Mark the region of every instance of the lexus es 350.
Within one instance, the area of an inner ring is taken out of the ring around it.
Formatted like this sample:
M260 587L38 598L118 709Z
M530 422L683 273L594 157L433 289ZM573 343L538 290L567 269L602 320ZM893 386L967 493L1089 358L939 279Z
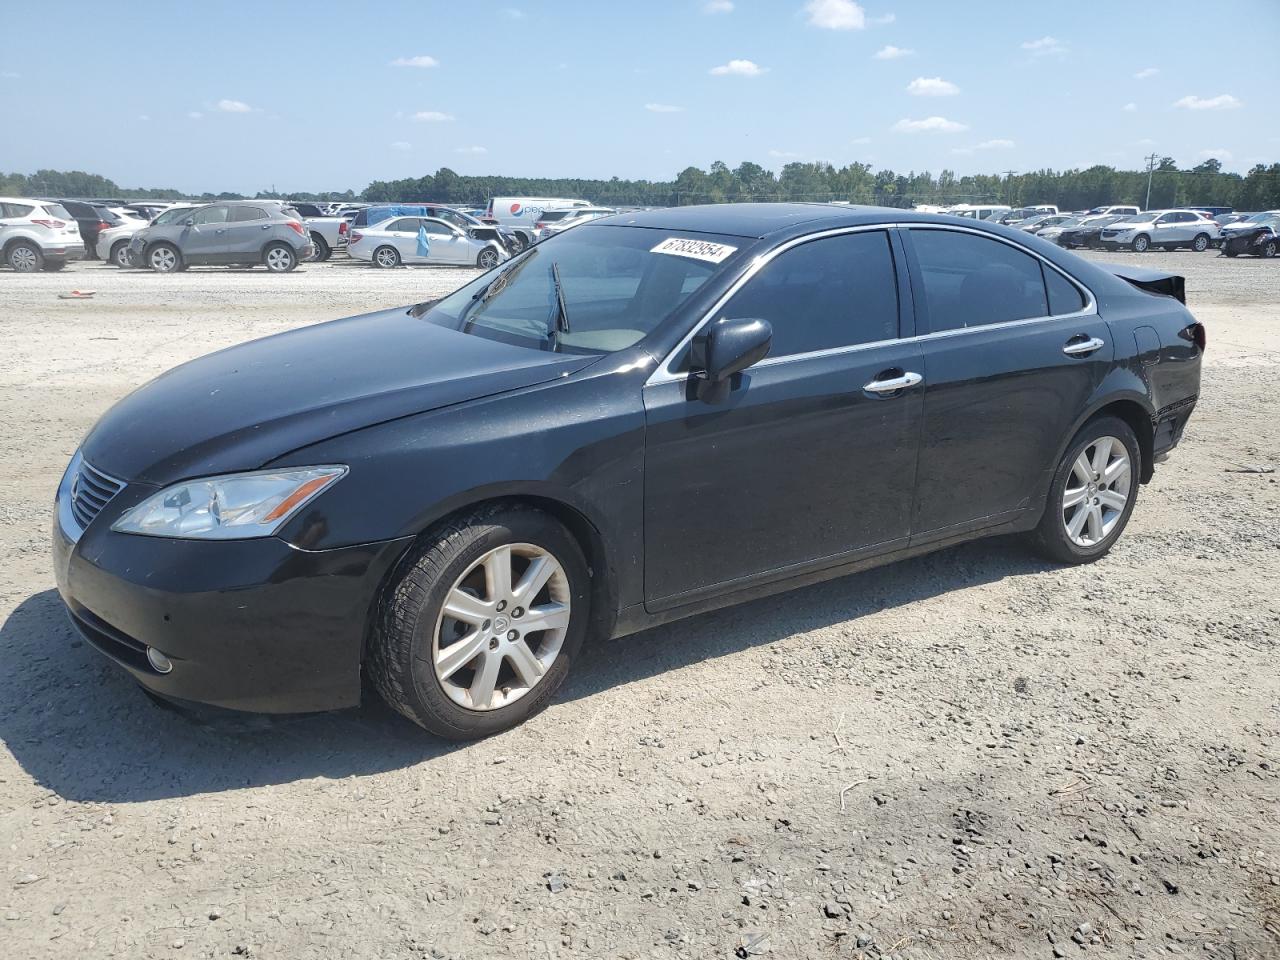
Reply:
M357 704L364 676L402 714L445 738L481 737L522 721L549 702L588 637L605 638L987 535L1021 532L1046 556L1064 564L1098 561L1115 545L1156 465L1179 442L1198 396L1205 331L1184 306L1181 277L1090 263L1038 237L997 225L889 209L746 203L615 215L551 238L439 300L316 325L217 352L164 374L112 407L76 451L57 492L52 554L59 588L74 623L90 643L160 697L260 712L311 711Z

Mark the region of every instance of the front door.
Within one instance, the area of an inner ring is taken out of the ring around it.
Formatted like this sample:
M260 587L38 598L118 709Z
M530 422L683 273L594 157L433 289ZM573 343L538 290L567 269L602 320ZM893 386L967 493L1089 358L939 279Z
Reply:
M1109 366L1113 351L1109 330L1086 295L1062 273L1018 245L967 231L920 227L905 231L919 326L923 330L924 404L916 497L913 515L913 543L1015 519L1021 511L1038 508L1059 448Z
M189 263L212 263L223 262L220 258L220 253L225 250L227 244L230 208L224 205L215 205L199 209L191 215L192 225L184 230L181 244L181 250L184 260Z
M860 230L805 242L777 254L712 316L768 319L774 331L770 355L737 377L723 402L706 402L693 395L688 375L656 376L645 389L645 597L650 610L672 607L752 583L778 579L907 543L922 402L919 346L901 339L902 323L910 324L907 287L899 282L890 230ZM884 382L896 379L907 386L886 390Z

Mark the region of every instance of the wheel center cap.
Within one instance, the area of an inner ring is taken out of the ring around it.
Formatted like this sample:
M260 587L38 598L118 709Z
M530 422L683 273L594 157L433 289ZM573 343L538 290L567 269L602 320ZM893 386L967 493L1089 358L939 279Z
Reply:
M506 616L499 616L494 619L493 623L494 633L504 633L509 629L510 622Z
M1098 489L1096 483L1088 483L1088 494L1092 495L1096 494Z

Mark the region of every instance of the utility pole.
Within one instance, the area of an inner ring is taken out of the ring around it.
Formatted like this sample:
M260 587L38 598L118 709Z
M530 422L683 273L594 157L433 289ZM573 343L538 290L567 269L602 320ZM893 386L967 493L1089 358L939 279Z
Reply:
M1144 210L1150 209L1150 197L1153 171L1158 158L1157 154L1153 152L1150 156L1144 157L1148 164L1148 183L1146 195L1146 200L1144 206Z
M1006 187L1006 201L1012 204L1011 180L1010 178L1017 172L1013 170L1006 170L1004 172Z

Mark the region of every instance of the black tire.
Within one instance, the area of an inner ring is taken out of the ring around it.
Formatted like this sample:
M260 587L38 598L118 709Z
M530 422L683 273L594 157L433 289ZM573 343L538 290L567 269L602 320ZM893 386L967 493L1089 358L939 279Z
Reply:
M110 260L109 262L119 268L127 268L131 266L128 253L131 240L121 240L113 244L109 253Z
M1151 244L1148 236L1144 234L1140 234L1134 238L1130 245L1133 252L1142 253L1146 252L1149 248Z
M1232 246L1224 245L1222 249L1223 254L1227 257L1234 257L1238 256L1238 251Z
M1260 245L1258 255L1263 258L1275 258L1280 252L1280 242L1273 238Z
M181 271L184 267L182 256L177 247L168 243L157 243L147 250L146 257L146 265L156 273L169 273Z
M59 261L47 261L43 264L42 269L45 272L57 272L62 270L66 265L66 261L61 260Z
M42 252L36 244L23 241L18 241L9 246L5 253L6 262L17 272L32 273L42 270L45 262Z
M331 255L331 250L322 236L318 233L314 232L309 236L314 248L312 256L308 258L308 262L322 262L328 260Z
M481 269L487 270L496 267L501 260L501 256L498 251L491 247L486 247L477 256L476 266Z
M517 725L545 707L565 678L584 641L590 617L590 574L579 544L564 526L542 511L522 506L492 505L452 519L428 532L400 565L378 604L366 667L373 685L391 707L437 736L457 741L487 737ZM515 543L531 544L551 553L560 564L568 580L571 605L570 621L558 654L537 685L509 705L486 710L469 709L454 701L444 690L432 663L434 633L445 600L458 578L495 547Z
M1206 233L1201 233L1196 235L1193 239L1191 247L1194 252L1204 252L1209 248L1210 242L1210 237Z
M530 245L527 237L523 233L515 232L512 238L512 247L510 253L514 256L524 251Z
M1127 525L1137 500L1142 466L1140 446L1132 429L1124 420L1114 416L1104 415L1091 420L1084 425L1069 444L1054 474L1044 513L1037 527L1031 534L1031 541L1036 550L1048 559L1063 564L1083 564L1095 561L1108 553ZM1065 527L1063 499L1074 463L1096 440L1111 436L1122 443L1129 457L1130 470L1127 502L1110 531L1096 543L1084 547L1071 539Z
M376 267L383 268L391 268L401 266L401 258L399 252L395 247L389 245L385 245L375 249L370 262Z
M292 247L285 243L277 241L269 244L263 249L262 262L270 272L285 273L293 271L298 266L298 256Z

